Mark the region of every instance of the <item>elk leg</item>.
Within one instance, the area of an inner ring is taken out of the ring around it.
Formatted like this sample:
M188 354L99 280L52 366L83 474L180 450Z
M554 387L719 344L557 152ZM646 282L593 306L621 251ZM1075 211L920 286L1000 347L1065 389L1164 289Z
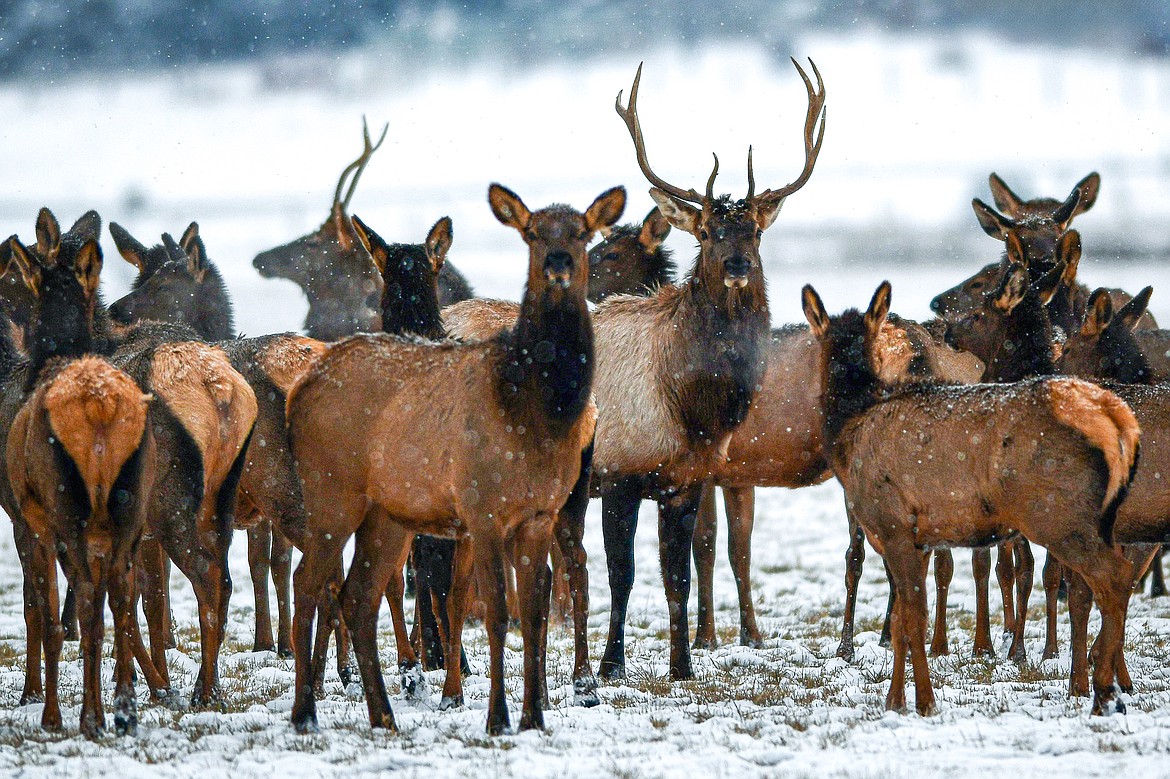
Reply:
M691 556L695 518L703 486L699 484L684 489L659 501L660 562L669 613L671 636L670 671L672 680L684 680L694 678L689 648L689 631L687 607L690 592Z
M515 567L510 559L505 557L504 575L505 579L505 600L508 616L508 628L518 628L520 624L520 607L518 598Z
M350 534L337 529L349 530L353 523L347 526L344 520L363 515L365 502L364 496L350 496L349 500L328 495L314 502L306 495L306 508L311 511L319 510L318 530L307 532L302 541L302 557L293 575L294 595L293 636L295 679L294 703L291 714L292 723L297 733L316 732L317 724L314 690L315 666L325 664L325 653L313 650L313 634L314 620L320 610L323 618L336 612L335 596L323 591L331 584L335 586L341 573L341 551ZM328 635L332 625L318 625L318 633L324 631ZM383 590L379 588L375 592L379 599Z
M896 589L893 585L893 576L888 563L883 556L883 565L889 587L886 612L881 633L879 639L879 646L885 648L890 648L892 645L892 618L896 605Z
M1047 552L1045 562L1042 572L1042 579L1045 595L1046 635L1044 648L1042 656L1044 660L1055 658L1058 653L1057 624L1057 594L1063 574L1061 565L1053 554Z
M466 659L462 646L462 634L470 600L470 592L475 574L474 568L476 564L475 545L469 537L454 542L450 587L446 601L446 644L444 653L447 658L461 657L460 668L454 667L454 662L447 663L446 676L440 706L440 711L463 705L462 672Z
M273 530L270 556L271 564L271 575L276 593L278 614L277 635L277 655L281 658L291 658L293 654L291 632L291 573L292 545L279 530Z
M905 709L905 667L908 648L914 677L917 713L925 717L934 711L934 695L930 680L926 652L926 627L928 616L925 581L929 554L916 549L911 543L885 543L885 556L897 593L894 612L895 622L893 627L894 669L887 701L887 710L901 710Z
M564 562L563 572L568 582L573 607L574 653L573 684L575 705L585 707L597 706L600 701L596 691L598 682L593 674L589 658L588 634L589 598L589 577L586 552L583 541L585 526L585 516L588 505L593 447L592 441L582 455L582 464L578 479L565 504L557 515L554 527L554 534Z
M625 678L625 653L624 630L629 598L634 579L635 569L633 542L638 520L638 510L641 497L641 483L631 479L614 486L603 498L603 534L611 598L610 621L606 647L600 663L598 675L605 680Z
M166 622L167 618L165 593L167 589L164 578L166 554L161 545L153 538L144 538L139 546L138 558L139 562L137 578L149 636L151 661L166 682L166 687L170 686L166 659L167 637Z
M1015 629L1014 589L1016 578L1014 560L1014 550L1017 544L1015 540L997 544L997 558L995 570L1003 604L1003 635L1014 635Z
M410 642L404 611L405 585L405 569L414 534L405 532L400 535L404 540L399 549L393 549L383 542L379 551L381 555L395 556L400 563L390 571L389 581L385 587L385 596L390 609L395 638L401 687L403 694L412 699L419 699L425 695L425 677L422 672L422 666Z
M854 622L858 588L865 558L865 535L863 529L857 524L847 506L846 511L848 522L850 542L845 557L845 599L841 639L836 655L850 662L854 659ZM892 583L889 590L893 593Z
M79 626L76 601L76 596L73 590L72 586L67 586L65 597L62 604L61 623L62 621L64 641L75 642L79 640Z
M1087 559L1063 560L1068 566L1079 564L1079 572L1091 590L1101 612L1101 628L1094 645L1093 701L1092 714L1104 714L1115 694L1114 683L1124 644L1124 625L1127 609L1127 603L1133 584L1133 568L1116 547L1108 546L1098 539L1093 539L1098 542L1087 549ZM1118 710L1125 710L1119 701Z
M44 553L19 515L13 518L13 537L22 571L23 614L26 626L26 657L25 680L20 701L21 706L45 700L41 676L41 653L44 640L41 618L41 608L42 588L46 586L38 577L35 556Z
M133 582L130 566L133 553L128 539L124 539L121 551L114 556L106 572L110 607L114 617L115 687L113 702L116 735L134 735L137 730L137 702L133 672L133 663L135 652L135 639L140 637L136 628L135 600ZM149 687L158 681L157 672L148 661L142 666ZM152 684L151 675L156 678Z
M504 674L503 651L508 628L508 616L506 604L506 555L499 528L492 519L484 519L473 526L475 557L475 566L479 582L479 594L486 606L485 626L488 634L490 651L490 688L488 704L487 733L493 736L504 734L510 726L503 680Z
M255 630L253 652L275 651L270 607L268 585L271 569L271 552L273 536L271 525L267 519L261 518L247 529L247 555L255 602Z
M934 552L934 575L936 587L936 594L934 631L930 647L930 655L936 657L950 655L946 621L946 610L949 587L953 577L954 566L953 555L949 549L939 549Z
M99 579L82 558L77 567L87 569L79 572L80 580L76 582L76 589L79 623L81 635L82 685L83 692L80 716L80 731L83 736L92 739L100 735L104 729L104 714L101 698L101 648L104 631L104 621L103 617L105 593Z
M391 520L379 506L368 511L364 522L356 533L354 558L341 593L341 612L352 637L353 647L362 679L371 727L396 731L397 727L387 694L377 649L377 617L382 594L386 591L390 580L396 577L400 580L395 593L400 598L404 589L403 568L413 534ZM400 646L405 642L405 620L401 621L402 632L395 627Z
M411 637L413 642L417 630L417 651L425 670L436 670L444 667L444 657L442 651L443 638L436 618L437 598L432 590L428 574L425 569L428 562L419 553L421 536L416 536L413 546L411 558L415 572L415 616Z
M972 569L976 590L976 622L974 646L974 656L979 657L995 657L990 636L989 607L988 603L991 562L991 548L981 547L972 550Z
M1160 545L1155 554L1150 567L1150 574L1151 580L1149 596L1152 598L1165 596L1167 592L1162 563L1163 554L1165 547Z
M751 648L763 648L764 640L757 626L751 590L751 542L754 523L754 488L735 489L724 488L723 493L728 525L728 552L737 587L740 617L740 644Z
M58 693L60 656L63 643L63 631L59 621L59 599L57 581L57 567L54 553L38 542L33 551L33 581L41 583L38 598L44 653L45 669L44 688L45 692L41 723L43 730L60 731L62 724Z
M1024 537L1013 542L1014 552L1015 590L1016 610L1014 622L1013 638L1009 652L1009 657L1018 664L1026 663L1027 657L1024 642L1024 631L1027 619L1027 610L1033 583L1035 562L1029 542Z
M567 564L560 543L550 545L550 557L552 576L550 583L550 622L554 621L558 624L564 624L569 621L572 611L572 600L568 573L566 569Z
M547 563L552 540L552 516L539 515L517 527L515 535L515 555L518 592L524 605L521 624L524 649L524 689L522 710L519 730L544 729L543 704L546 694L543 670L546 650L546 627L550 603L551 571Z
M1092 594L1088 585L1079 573L1065 566L1064 572L1068 590L1068 603L1071 628L1070 649L1071 663L1069 697L1088 697L1089 693L1087 632L1090 611L1092 604Z
M716 554L716 542L718 531L715 494L716 488L711 484L706 484L703 488L695 525L693 554L698 588L697 625L693 647L697 649L714 649L717 645L714 620L713 591L713 576Z

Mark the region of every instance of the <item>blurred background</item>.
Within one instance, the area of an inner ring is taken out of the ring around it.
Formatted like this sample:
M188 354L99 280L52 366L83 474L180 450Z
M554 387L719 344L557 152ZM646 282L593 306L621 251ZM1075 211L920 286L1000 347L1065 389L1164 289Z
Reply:
M929 298L1000 255L1003 246L982 233L970 210L972 197L990 200L986 176L997 171L1020 195L1064 197L1092 169L1102 173L1102 193L1094 210L1076 220L1087 250L1080 270L1085 282L1135 289L1165 280L1170 226L1170 5L1161 0L1095 4L1049 0L1007 4L982 0L886 0L878 2L582 2L565 5L528 0L497 0L471 4L338 0L332 3L139 0L135 2L0 0L0 231L31 237L37 207L48 204L66 224L91 207L150 244L195 220L237 299L237 327L248 335L301 326L306 305L290 282L261 280L250 265L255 253L313 230L325 219L339 172L360 153L362 114L375 133L388 122L389 136L363 177L351 208L390 241L420 241L438 216L454 217L453 260L481 294L517 298L525 271L519 237L496 223L484 203L488 183L500 180L535 207L562 200L583 209L601 190L620 182L631 190L627 219L640 219L652 205L624 127L613 111L613 99L645 61L639 110L656 172L681 187L703 187L714 150L723 162L717 190L744 195L747 145L753 144L759 186L782 186L801 171L805 92L789 58L816 61L829 93L824 149L809 185L792 197L762 242L776 322L800 319L798 289L809 280L820 288L830 309L863 304L882 277L894 280L895 307L905 315L927 317ZM121 295L132 276L105 235L107 299ZM684 268L694 254L694 239L673 234L669 242ZM1170 284L1151 309L1170 324Z

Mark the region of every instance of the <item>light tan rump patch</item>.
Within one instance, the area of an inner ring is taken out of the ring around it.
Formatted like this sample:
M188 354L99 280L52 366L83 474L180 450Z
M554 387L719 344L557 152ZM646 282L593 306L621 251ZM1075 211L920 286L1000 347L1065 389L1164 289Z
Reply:
M1059 378L1046 382L1054 415L1062 423L1082 433L1090 444L1102 452L1109 471L1108 488L1102 505L1106 507L1129 482L1139 445L1140 427L1130 407L1117 395L1097 385L1071 378Z
M94 516L106 514L99 510L108 500L109 493L123 466L138 448L144 432L149 395L143 394L131 377L97 357L86 357L69 364L54 378L44 394L43 400L51 429L77 467L86 487Z
M198 342L174 342L156 347L152 364L151 385L157 395L163 398L200 450L203 462L205 495L215 494L225 478L254 424L257 414L257 402L253 391L244 378L232 368L222 349Z
M258 358L264 372L281 391L287 395L293 385L326 350L326 344L315 339L297 335L290 335L274 341Z

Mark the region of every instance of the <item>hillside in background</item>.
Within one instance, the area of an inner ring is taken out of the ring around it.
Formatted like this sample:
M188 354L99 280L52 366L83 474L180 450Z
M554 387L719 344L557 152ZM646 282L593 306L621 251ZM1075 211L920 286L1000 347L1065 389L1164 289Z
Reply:
M0 81L18 78L55 79L90 70L146 70L178 67L189 63L233 61L304 54L332 54L357 47L373 47L405 64L462 64L487 58L520 65L537 61L587 58L663 45L693 47L718 40L747 39L755 45L782 52L793 37L815 32L834 33L870 28L890 32L912 31L946 35L958 30L992 32L1008 41L1094 48L1146 55L1166 55L1170 48L1170 5L1161 0L1102 3L1044 0L1008 4L986 0L883 0L807 3L744 0L732 5L691 0L655 5L638 0L588 1L566 5L535 0L495 0L466 4L420 0L335 0L329 4L274 0L236 1L114 0L3 0L0 4Z

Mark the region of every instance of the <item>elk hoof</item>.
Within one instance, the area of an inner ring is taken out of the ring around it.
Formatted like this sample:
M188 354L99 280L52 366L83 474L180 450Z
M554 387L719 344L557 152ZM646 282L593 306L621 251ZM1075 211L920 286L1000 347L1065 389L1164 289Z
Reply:
M764 639L759 634L753 635L741 632L740 637L740 645L748 648L757 649L764 649Z
M294 731L300 735L308 735L318 733L318 725L315 717L310 717L300 721L293 721Z
M77 625L66 625L63 630L63 640L67 642L78 642L80 639Z
M408 700L418 701L424 700L428 695L426 678L421 664L416 661L412 663L399 664L401 690Z
M138 721L134 710L120 710L115 713L114 722L116 736L137 736L137 731Z
M491 736L498 736L503 735L508 731L509 723L506 713L502 716L489 713L487 724L487 733Z
M848 662L853 663L855 655L853 641L851 640L842 639L842 640L837 649L836 656Z
M994 650L989 646L976 646L973 651L974 656L977 658L985 658L994 659L996 656Z
M446 711L462 707L464 703L462 695L448 696L444 695L441 700L439 708L440 711Z
M38 703L44 703L44 698L43 693L38 691L30 691L26 692L23 692L18 705L23 706Z
M891 646L891 640L890 636L883 633L879 639L878 646L885 649L889 649Z
M214 686L209 692L205 693L197 688L193 693L190 700L190 708L194 710L216 710L222 712L226 712L226 702L223 700L221 692L218 686Z
M42 729L49 732L58 732L62 730L62 722L59 708L50 709L47 705L42 714L41 725Z
M519 731L534 730L545 730L542 711L538 709L535 713L522 713L521 720L519 726Z
M626 679L626 671L624 662L619 662L608 660L603 660L600 665L598 675L603 681L610 682L620 680Z
M709 650L714 650L717 646L717 640L712 636L701 636L697 635L692 645L692 649Z
M80 720L80 731L81 735L90 740L95 740L103 736L104 728L103 724L99 723L98 719L92 715L87 715Z
M360 681L360 675L356 668L352 666L342 666L338 668L339 678L344 688Z
M264 643L256 642L253 647L252 652L256 653L261 652L275 652L275 645L271 642Z
M293 659L295 656L294 650L290 647L284 646L277 647L277 656L281 659Z
M574 697L574 705L586 708L591 708L599 705L600 701L597 691L598 684L596 678L591 675L573 680Z
M670 673L671 681L679 681L692 680L695 676L689 658L687 660L679 663L677 667L672 666Z

